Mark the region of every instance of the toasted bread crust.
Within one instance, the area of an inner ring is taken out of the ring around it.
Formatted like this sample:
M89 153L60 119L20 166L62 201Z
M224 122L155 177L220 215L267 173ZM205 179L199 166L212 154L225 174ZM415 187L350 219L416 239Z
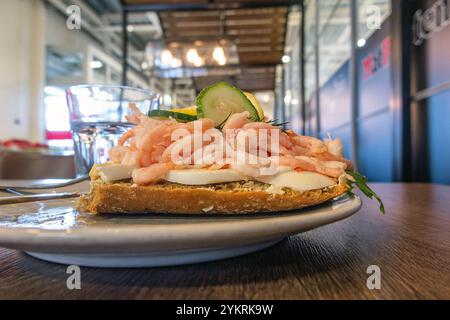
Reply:
M248 213L292 210L319 204L343 194L348 191L348 186L344 183L323 189L299 192L284 188L282 194L267 192L269 185L256 182L245 182L229 183L202 187L196 186L187 186L170 183L164 183L146 186L138 186L127 183L106 184L93 180L90 194L81 198L79 205L82 209L94 214L105 213L163 213L186 214L225 214Z

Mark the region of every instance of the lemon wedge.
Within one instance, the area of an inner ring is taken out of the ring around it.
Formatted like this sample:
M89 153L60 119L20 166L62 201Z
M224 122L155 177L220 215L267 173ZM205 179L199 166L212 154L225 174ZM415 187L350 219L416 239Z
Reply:
M196 116L197 114L197 108L194 104L194 106L186 107L187 108L171 109L170 111L178 113L181 113L193 116Z
M263 120L265 116L264 113L263 109L259 102L253 94L246 92L244 92L245 95L250 101L253 105L257 111L258 115L261 120Z

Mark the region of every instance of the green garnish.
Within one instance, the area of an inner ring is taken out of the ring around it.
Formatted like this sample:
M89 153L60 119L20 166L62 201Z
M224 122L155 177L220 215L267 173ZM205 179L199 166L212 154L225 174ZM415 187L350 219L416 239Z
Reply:
M271 125L281 127L287 124L289 124L289 121L281 122L281 121L277 119L272 119L274 120L270 120L264 121L267 123Z
M277 119L272 119L274 120L268 120L264 122L266 123L276 127L279 127L282 132L287 133L287 130L285 129L285 125L289 124L289 121L283 122Z
M176 121L184 123L193 121L197 120L197 117L195 116L183 113L170 111L171 110L165 110L159 109L157 110L151 110L148 112L148 116L152 118L163 119L169 119L171 118L176 120Z
M374 199L375 198L378 202L380 206L379 207L380 211L384 214L385 212L385 208L383 203L380 197L369 187L367 183L368 181L366 177L355 171L346 171L346 173L350 175L356 181L351 181L349 180L348 182L351 188L355 186L366 196L370 199ZM349 192L350 194L354 194L350 191Z

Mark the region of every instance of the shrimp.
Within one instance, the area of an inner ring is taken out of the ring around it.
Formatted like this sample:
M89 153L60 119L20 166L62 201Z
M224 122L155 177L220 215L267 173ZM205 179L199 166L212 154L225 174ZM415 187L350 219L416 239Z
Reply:
M233 114L226 121L222 129L223 132L226 132L226 130L233 129L237 129L241 128L250 122L249 118L251 114L247 111L245 111L245 112Z
M278 157L278 161L280 166L284 166L293 168L294 169L295 169L297 162L294 156L288 154L286 155L282 155Z
M170 163L157 163L145 168L141 168L133 170L132 177L134 182L138 185L147 185L158 181L164 178L167 172L174 168L174 164L169 162Z
M239 158L230 164L230 168L236 170L249 177L252 177L258 180L262 181L268 176L272 176L278 172L279 164L279 157L271 156L273 157L259 157L246 153L248 154L244 154L238 155ZM244 159L246 161L240 161Z
M229 167L229 165L224 163L220 164L214 164L208 167L207 169L210 170L214 170L225 169Z
M307 154L305 155L310 156L322 161L336 161L345 163L347 167L347 169L353 169L353 163L342 156L337 156L328 152L323 152L325 153L315 154Z
M201 119L186 123L185 125L185 129L186 129L191 133L193 133L199 127L201 128L201 132L204 132L210 129L214 128L215 124L213 120L206 118L202 118L204 119Z
M347 168L346 164L341 162L335 161L321 161L314 158L303 156L295 156L296 162L296 169L298 168L307 171L311 171L315 172L332 177L337 178L345 173L345 169Z
M187 162L185 161L189 160L193 152L197 151L195 149L194 151L196 135L192 134L175 141L170 146L166 148L161 157L161 161L166 162L171 161L177 164Z
M138 128L132 128L127 131L119 138L118 143L119 146L123 146L128 140L135 136Z
M109 157L112 162L117 164L121 163L124 158L126 155L129 149L128 147L120 146L121 145L113 147L112 147L109 152Z
M251 122L242 126L242 129L246 130L249 129L256 129L254 130L261 129L268 129L266 130L275 129L279 129L279 128L264 122Z
M152 151L153 146L158 142L165 133L168 126L164 123L162 123L145 133L137 142L137 147L146 151Z
M328 152L338 157L342 157L343 155L343 144L341 140L342 139L337 138L333 140L330 134L328 132L328 139L324 139L326 147L327 145Z
M159 162L162 160L162 156L167 147L163 143L159 143L159 144L155 146L151 154L151 158L152 162Z
M215 149L213 144L209 144L209 145L204 146L201 148L199 148L193 152L188 161L194 165L206 166L210 166L212 165L216 162L215 155Z
M126 165L137 167L139 166L139 163L137 159L138 153L138 152L130 150L129 150L122 159L121 164Z
M129 122L133 124L138 125L149 128L151 128L164 121L170 121L168 120L159 120L153 119L147 116L141 112L138 108L135 103L129 103L129 109L131 110L131 114L125 116L125 119Z
M242 128L245 130L251 130L249 129L257 130L260 135L261 133L261 129L266 130L267 134L269 137L273 135L273 133L277 133L280 145L288 149L292 148L293 144L290 137L285 133L280 130L281 129L276 126L274 126L268 123L262 122L253 122L245 124Z
M309 150L306 148L296 145L294 145L291 150L294 155L297 156L307 155L309 154Z
M141 150L137 153L136 160L140 167L147 167L155 163L152 158L152 154L149 152L147 151Z
M126 115L125 117L128 122L138 125L141 123L141 116L143 115L141 111L140 111L135 103L129 103L128 105L130 110L132 111L130 115Z
M328 151L327 147L324 142L316 138L307 136L299 135L298 135L291 138L293 143L296 145L309 149L311 153L320 153Z

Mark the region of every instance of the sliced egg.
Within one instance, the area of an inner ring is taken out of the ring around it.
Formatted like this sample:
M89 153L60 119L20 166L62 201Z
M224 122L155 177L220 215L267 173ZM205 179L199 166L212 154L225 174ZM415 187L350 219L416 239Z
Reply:
M284 187L290 188L301 192L311 190L320 189L338 184L336 180L318 173L310 172L297 172L285 167L280 167L277 174L272 177L267 177L261 181L272 185L267 192L281 192ZM218 170L200 169L184 169L180 170L172 170L167 173L164 179L169 182L187 185L204 185L242 181L250 179L246 175L234 169L222 169ZM107 182L118 181L131 178L135 166L116 164L110 164L103 166L98 166L96 169L102 181Z
M206 169L187 169L183 170L172 170L167 173L164 179L167 181L187 185L205 185L219 183L235 182L238 181L246 180L246 177L238 171L231 169L210 170Z
M271 184L274 188L280 188L287 187L300 192L311 190L320 189L327 187L332 186L337 184L336 180L320 174L312 172L303 172L290 171L281 173L276 176L267 183Z
M135 168L135 167L130 165L114 164L110 164L108 165L102 166L98 166L96 169L102 181L106 182L110 182L122 180L131 178L132 177L132 173Z

